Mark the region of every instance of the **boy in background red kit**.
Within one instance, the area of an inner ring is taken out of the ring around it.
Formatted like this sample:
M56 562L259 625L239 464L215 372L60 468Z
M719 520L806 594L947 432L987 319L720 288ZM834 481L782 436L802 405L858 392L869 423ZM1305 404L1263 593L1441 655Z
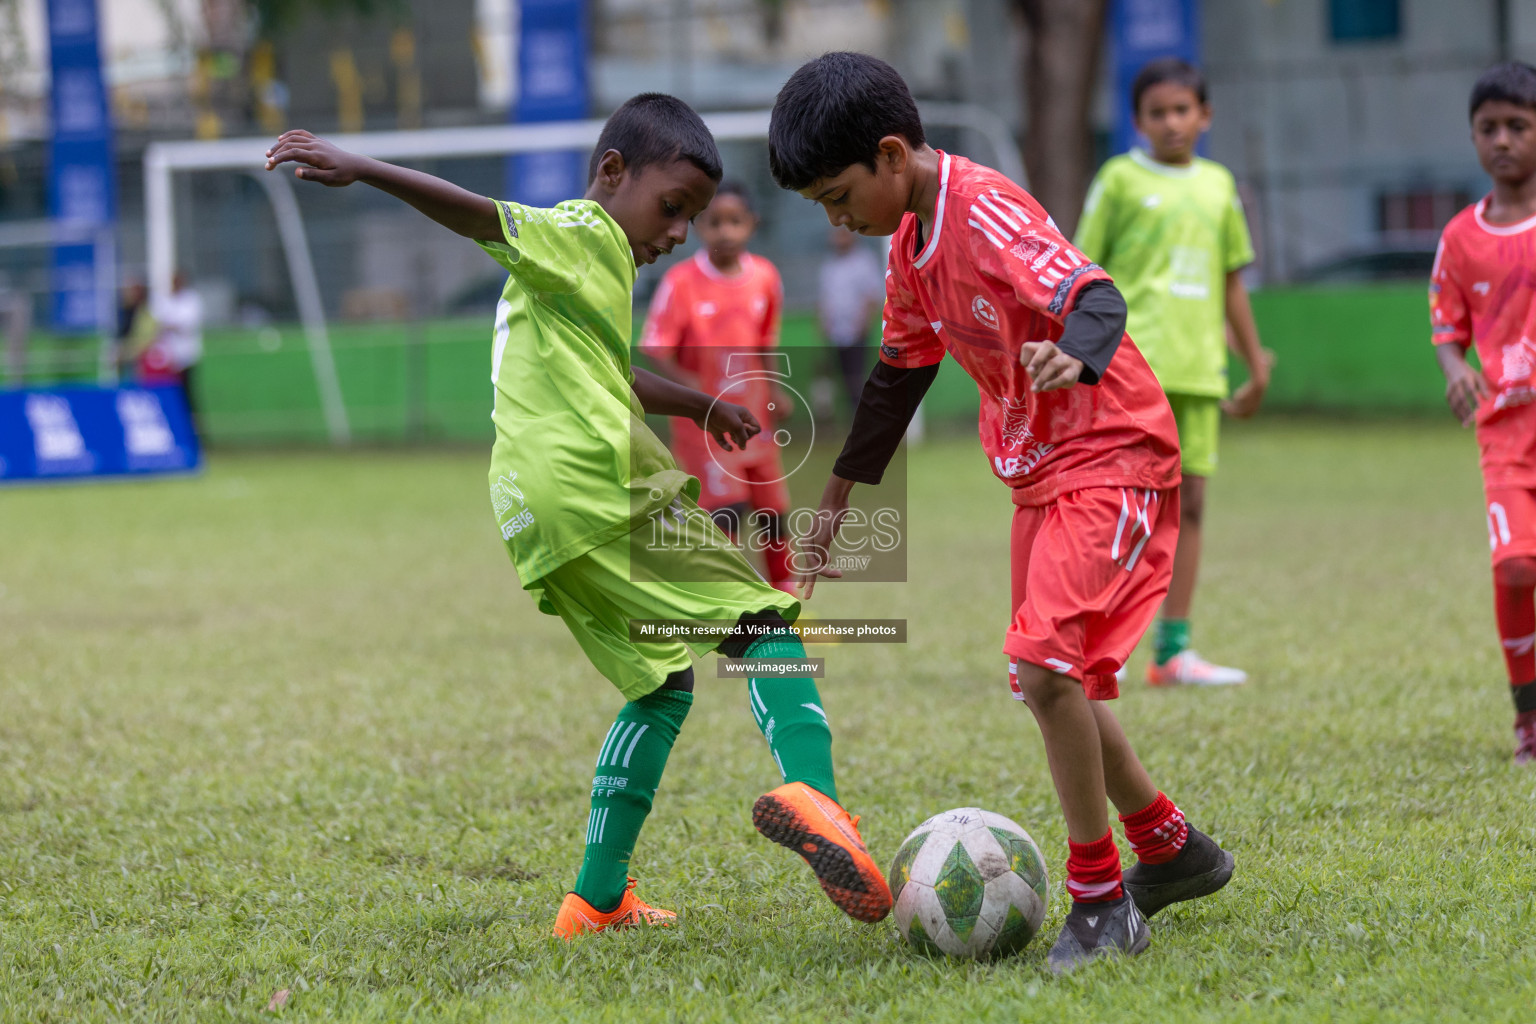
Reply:
M1464 426L1475 423L1484 483L1495 588L1495 609L1515 707L1516 764L1536 762L1536 514L1536 282L1536 67L1512 61L1490 69L1475 83L1470 102L1472 137L1479 161L1494 183L1491 193L1452 218L1443 231L1432 274L1429 295L1435 353L1447 380L1446 399ZM1467 350L1475 344L1482 371L1468 365Z
M777 98L768 130L770 163L776 182L823 206L831 223L867 235L892 235L880 360L864 389L852 430L824 492L814 532L802 539L807 599L817 575L839 576L826 559L854 483L878 484L941 360L950 355L976 381L981 399L979 434L995 475L1011 488L1014 511L1011 545L1014 613L1002 648L1013 659L1014 691L1036 718L1069 834L1066 887L1074 901L1046 963L1061 973L1103 956L1140 954L1151 939L1145 918L1168 904L1216 893L1232 876L1233 856L1185 821L1180 809L1155 787L1106 702L1118 695L1115 677L1167 593L1178 532L1179 452L1174 418L1157 380L1125 330L1127 306L1107 274L1070 244L1031 195L998 172L928 147L917 108L900 74L881 60L859 53L828 53L795 71ZM1138 863L1123 875L1105 800L1116 806Z
M735 451L725 451L689 418L671 418L671 448L681 467L702 482L699 503L734 541L763 552L768 582L787 592L793 592L788 543L782 526L790 505L776 427L793 411L788 395L771 378L788 374L768 352L778 347L782 297L780 274L770 261L745 249L759 221L743 185L725 180L695 224L702 244L693 258L669 269L653 298L641 340L641 351L656 361L662 373L677 382L750 409L764 430Z

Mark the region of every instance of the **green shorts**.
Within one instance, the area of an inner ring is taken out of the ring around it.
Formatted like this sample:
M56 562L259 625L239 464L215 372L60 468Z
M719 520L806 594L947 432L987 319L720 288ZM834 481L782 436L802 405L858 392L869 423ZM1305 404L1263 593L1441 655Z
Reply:
M1176 422L1181 452L1181 467L1184 474L1203 477L1213 476L1217 466L1218 457L1217 453L1221 414L1219 397L1170 393L1167 396Z
M631 701L656 690L670 674L691 666L690 651L699 656L715 649L741 614L773 609L789 623L798 618L799 599L768 585L707 514L685 495L681 495L634 533L619 537L561 565L528 588L542 609L560 615L593 665ZM630 640L630 620L722 620L720 635L682 641L638 642ZM688 540L678 542L680 525Z

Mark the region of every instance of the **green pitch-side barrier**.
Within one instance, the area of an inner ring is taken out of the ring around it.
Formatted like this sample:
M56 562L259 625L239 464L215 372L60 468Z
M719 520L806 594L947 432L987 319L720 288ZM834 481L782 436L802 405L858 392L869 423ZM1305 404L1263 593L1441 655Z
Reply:
M1279 358L1266 408L1275 411L1360 415L1443 414L1443 385L1429 345L1424 287L1409 286L1274 288L1254 293L1253 305L1263 339ZM409 324L332 324L331 343L354 438L363 443L426 441L490 442L489 318L476 317ZM203 407L205 431L214 443L323 443L327 437L308 351L297 324L259 329L208 330L197 388ZM972 430L978 401L974 383L947 360L924 406L932 429ZM813 317L802 314L785 318L783 342L795 348L820 345ZM32 367L62 381L76 374L48 372L51 347L38 345Z

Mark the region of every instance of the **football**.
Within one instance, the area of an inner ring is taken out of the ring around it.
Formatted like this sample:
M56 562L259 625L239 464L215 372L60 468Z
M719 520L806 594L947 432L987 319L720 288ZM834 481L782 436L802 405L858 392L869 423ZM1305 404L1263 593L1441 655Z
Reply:
M888 876L894 897L894 918L901 934L919 951L960 957L991 958L1012 955L1023 949L1040 929L1048 903L1048 872L1037 845L1023 828L1003 815L976 808L956 808L928 818L907 836L897 853Z

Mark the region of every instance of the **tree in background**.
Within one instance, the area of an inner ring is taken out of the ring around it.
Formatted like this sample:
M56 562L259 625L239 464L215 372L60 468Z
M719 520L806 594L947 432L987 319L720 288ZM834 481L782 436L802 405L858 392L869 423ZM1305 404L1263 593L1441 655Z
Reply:
M1013 0L1027 37L1021 77L1027 121L1023 150L1029 188L1068 237L1072 237L1094 167L1091 112L1105 21L1106 0Z

